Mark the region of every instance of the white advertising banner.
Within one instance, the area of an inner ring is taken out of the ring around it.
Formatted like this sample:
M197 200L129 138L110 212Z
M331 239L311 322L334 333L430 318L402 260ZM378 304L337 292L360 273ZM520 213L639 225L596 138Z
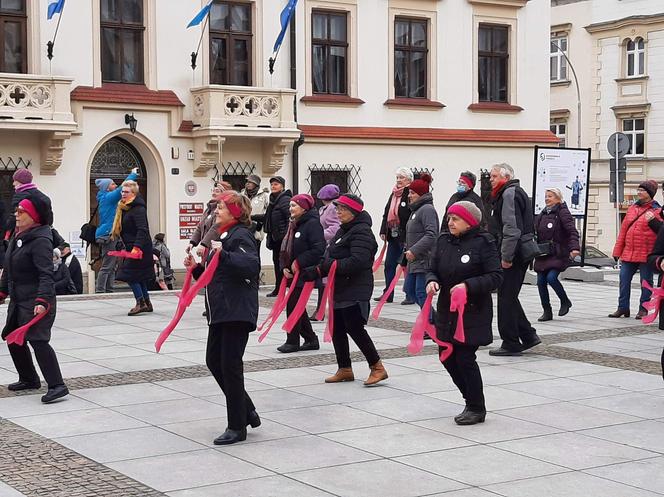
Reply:
M533 201L535 214L539 214L545 208L545 193L547 189L556 188L560 190L570 211L573 216L585 217L587 205L587 196L590 168L590 149L558 148L535 147L535 163Z

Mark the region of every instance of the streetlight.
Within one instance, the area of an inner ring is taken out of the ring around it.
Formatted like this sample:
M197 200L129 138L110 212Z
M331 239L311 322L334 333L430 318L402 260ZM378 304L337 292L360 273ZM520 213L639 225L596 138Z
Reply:
M577 148L581 148L581 105L580 90L577 76L573 66L571 62L565 53L555 41L550 41L551 46L553 46L556 50L560 52L567 62L572 72L574 78L577 94Z

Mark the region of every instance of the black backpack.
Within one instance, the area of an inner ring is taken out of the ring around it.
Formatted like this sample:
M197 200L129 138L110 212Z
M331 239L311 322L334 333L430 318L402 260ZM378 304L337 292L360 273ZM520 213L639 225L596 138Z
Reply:
M81 226L81 230L80 239L81 239L89 244L92 244L96 242L96 235L97 225L93 224L92 222L98 211L99 205L97 205L91 216L89 221Z

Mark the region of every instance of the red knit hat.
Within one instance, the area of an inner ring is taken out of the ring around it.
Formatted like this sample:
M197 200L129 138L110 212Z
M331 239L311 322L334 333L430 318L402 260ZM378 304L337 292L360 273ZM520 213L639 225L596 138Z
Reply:
M307 194L297 194L291 198L291 202L295 203L305 210L310 210L315 204L315 200L311 195Z
M430 191L430 185L432 181L431 175L427 173L422 173L419 178L415 180L409 185L409 189L421 196Z
M24 199L19 202L18 207L25 211L37 224L41 224L41 219L36 207L30 199Z

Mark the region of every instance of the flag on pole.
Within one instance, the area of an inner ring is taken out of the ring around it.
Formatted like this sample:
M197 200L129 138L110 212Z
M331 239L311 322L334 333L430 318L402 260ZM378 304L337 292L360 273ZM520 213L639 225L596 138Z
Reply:
M280 16L281 28L280 32L274 44L272 58L275 59L280 47L283 42L284 36L289 24L291 19L294 14L297 0L288 0L287 4L282 11Z
M47 20L51 20L55 14L60 14L62 11L64 6L65 0L54 0L48 5L47 16Z
M209 13L214 0L210 0L199 12L190 22L187 26L188 28L199 25L206 17Z

